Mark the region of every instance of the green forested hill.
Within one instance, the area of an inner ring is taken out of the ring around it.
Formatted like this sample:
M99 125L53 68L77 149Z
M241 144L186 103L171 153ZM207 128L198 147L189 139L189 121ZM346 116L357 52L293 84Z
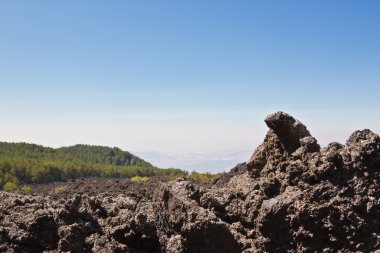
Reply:
M78 145L73 146L60 148L56 150L58 157L64 159L66 158L71 159L78 159L87 162L97 163L104 164L111 164L121 166L136 166L151 167L152 165L138 157L131 154L132 153L127 152L115 147L113 148L100 146Z
M21 157L41 159L58 160L68 161L72 160L100 164L109 164L121 166L135 166L152 167L152 165L140 158L120 149L115 147L113 148L101 146L83 145L79 144L74 146L66 147L55 149L34 144L22 143L14 143L0 142L0 156L7 157Z
M12 143L0 142L0 190L6 183L12 183L16 185L32 183L46 183L82 177L122 177L145 176L153 176L155 175L167 177L186 176L188 172L178 169L161 169L156 167L140 158L118 148L113 148L100 146L80 145L55 149L34 144L20 143Z

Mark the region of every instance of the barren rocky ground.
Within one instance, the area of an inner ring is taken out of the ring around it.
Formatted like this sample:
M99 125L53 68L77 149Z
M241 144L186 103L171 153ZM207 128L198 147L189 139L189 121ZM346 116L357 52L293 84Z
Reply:
M230 172L215 181L213 185L200 185L182 178L169 182L155 177L146 183L134 183L127 180L105 179L90 179L39 186L32 195L4 192L0 192L0 252L211 252L380 252L380 137L369 130L355 131L344 144L332 143L322 149L302 123L285 113L278 112L268 116L265 120L269 130L263 142L256 150L247 163L240 164Z

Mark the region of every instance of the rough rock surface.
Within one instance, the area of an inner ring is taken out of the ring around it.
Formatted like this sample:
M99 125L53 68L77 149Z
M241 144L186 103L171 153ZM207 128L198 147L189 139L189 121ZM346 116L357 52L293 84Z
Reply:
M148 183L133 183L129 181L107 180L88 180L42 186L32 195L0 192L0 252L193 252L380 252L380 137L369 130L356 131L350 136L345 145L333 143L322 149L303 124L286 113L278 112L268 116L265 121L269 129L264 141L256 150L248 162L241 164L217 180L210 186L202 185L182 179L167 181L155 179Z

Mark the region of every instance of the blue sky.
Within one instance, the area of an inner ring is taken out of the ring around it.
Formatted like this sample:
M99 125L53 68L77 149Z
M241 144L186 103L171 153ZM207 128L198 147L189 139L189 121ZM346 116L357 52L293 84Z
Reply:
M5 1L0 1L0 114L2 118L0 126L0 139L7 141L27 141L55 147L83 143L117 146L135 153L160 166L204 170L226 170L237 162L246 160L263 138L266 130L263 120L268 113L279 110L289 112L304 122L323 145L335 140L344 142L353 130L367 128L380 133L380 98L380 2L376 1L211 1Z

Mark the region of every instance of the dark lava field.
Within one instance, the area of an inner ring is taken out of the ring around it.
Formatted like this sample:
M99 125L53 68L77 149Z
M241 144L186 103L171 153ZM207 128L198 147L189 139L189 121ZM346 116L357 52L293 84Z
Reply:
M139 252L202 253L297 252L380 252L380 137L367 129L354 132L344 144L334 142L322 148L301 122L281 111L268 116L265 121L269 129L262 144L258 147L248 161L239 165L210 184L201 184L182 178L171 181L152 177L148 182L138 183L123 179L87 179L36 186L32 194L0 192L0 252L24 253L29 252Z

